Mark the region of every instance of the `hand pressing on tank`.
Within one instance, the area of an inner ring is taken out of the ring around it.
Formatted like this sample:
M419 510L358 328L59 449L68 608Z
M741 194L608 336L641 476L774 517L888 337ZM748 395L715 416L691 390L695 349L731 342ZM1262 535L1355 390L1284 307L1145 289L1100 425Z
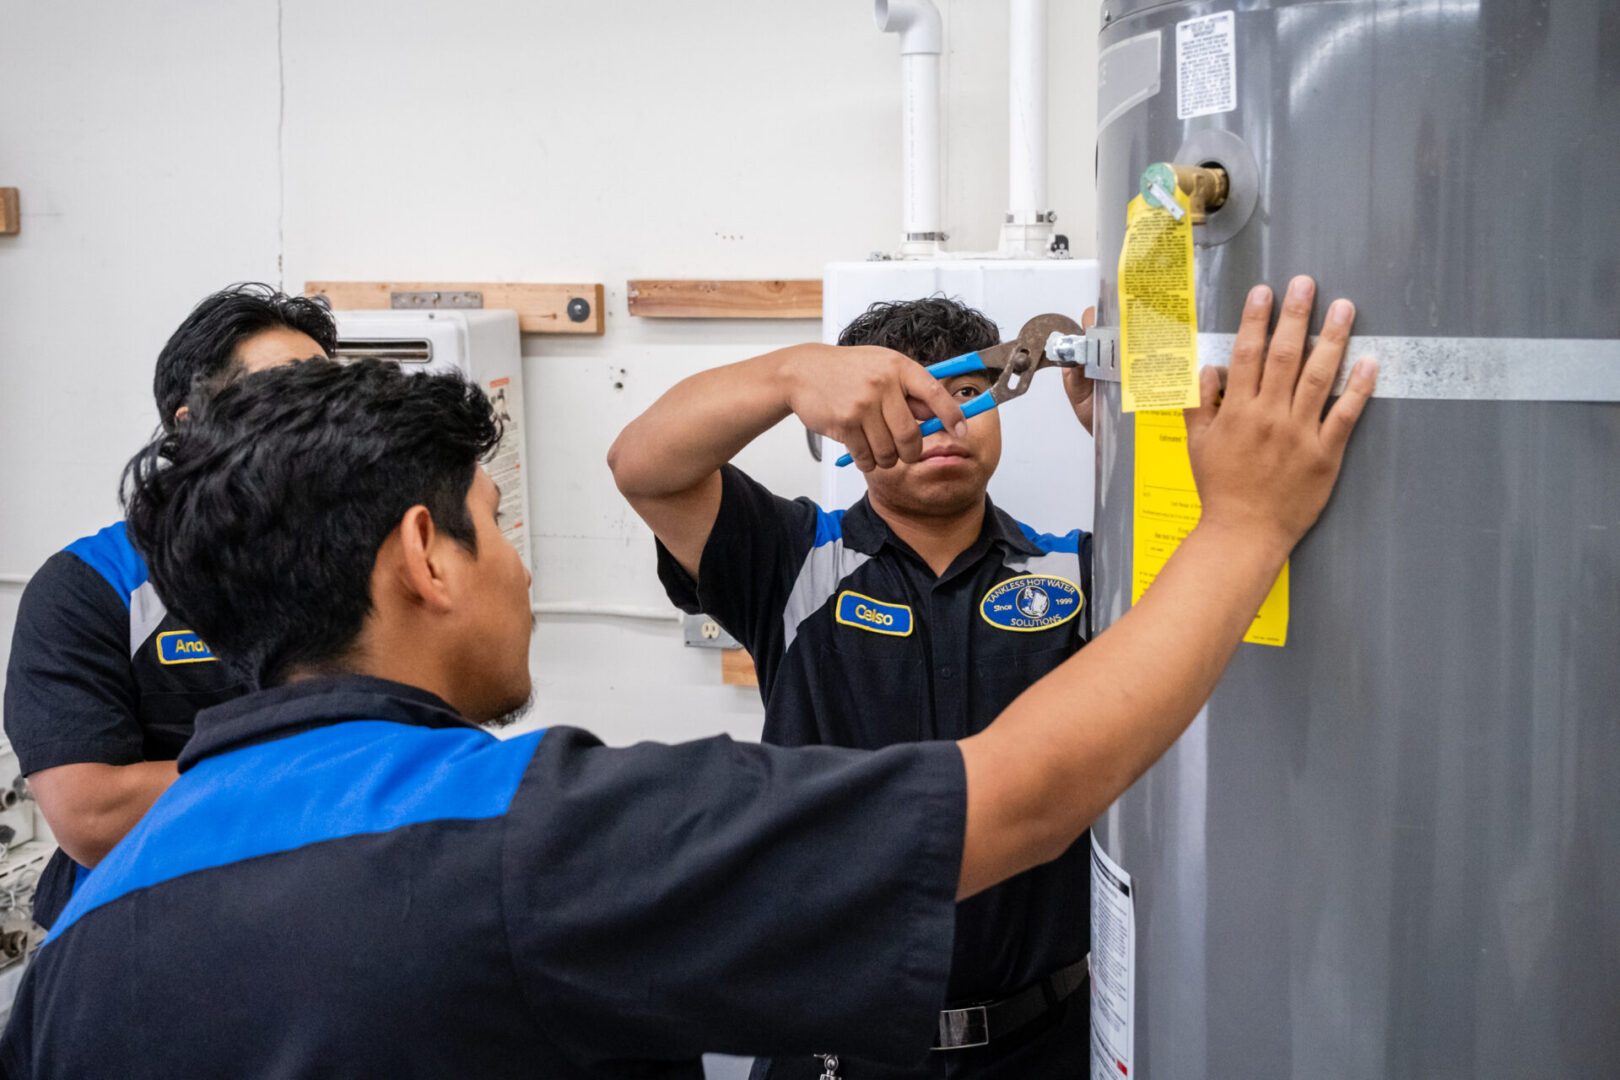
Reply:
M1259 286L1248 297L1222 399L1220 370L1202 372L1202 407L1185 411L1192 464L1202 502L1202 516L1141 598L1075 656L1020 695L986 730L960 742L967 777L968 811L959 899L1058 856L1177 739L1208 699L1294 544L1316 519L1338 475L1347 440L1374 386L1375 366L1359 363L1343 396L1323 415L1355 313L1348 301L1335 301L1315 350L1302 358L1315 284L1303 276L1293 281L1268 349L1266 331L1272 304L1271 290Z
M1337 478L1348 438L1374 388L1377 367L1371 359L1356 362L1343 395L1323 414L1345 351L1355 312L1349 300L1337 299L1329 308L1323 329L1308 358L1303 354L1315 287L1311 278L1302 275L1291 280L1269 348L1265 338L1273 301L1270 288L1257 285L1248 296L1222 391L1222 370L1208 367L1201 372L1201 407L1186 412L1191 463L1202 501L1201 529L1232 529L1251 543L1259 542L1285 554L1316 521Z
M932 377L923 366L899 352L878 346L803 345L784 351L780 370L786 406L810 429L844 444L861 472L918 460L924 448L918 422L938 416L947 431L965 438L968 430L959 405L943 384Z

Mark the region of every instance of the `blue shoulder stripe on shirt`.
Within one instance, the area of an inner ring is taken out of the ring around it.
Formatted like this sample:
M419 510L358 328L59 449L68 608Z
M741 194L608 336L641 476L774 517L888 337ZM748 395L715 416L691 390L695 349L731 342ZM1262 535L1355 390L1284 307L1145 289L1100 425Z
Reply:
M94 534L75 541L64 548L100 574L116 591L127 609L132 594L148 580L148 569L143 559L128 540L125 522L119 522Z
M1019 522L1019 528L1027 538L1045 553L1061 552L1066 553L1078 553L1079 549L1080 530L1076 529L1061 535L1057 535L1038 532L1029 525Z
M170 787L132 831L83 881L45 939L48 945L84 914L131 893L191 873L340 838L378 833L432 821L494 818L507 811L544 731L504 741L472 728L432 729L383 721L350 721L249 747L198 762Z
M842 521L846 511L841 509L836 511L829 512L817 506L816 532L813 547L820 547L842 538Z

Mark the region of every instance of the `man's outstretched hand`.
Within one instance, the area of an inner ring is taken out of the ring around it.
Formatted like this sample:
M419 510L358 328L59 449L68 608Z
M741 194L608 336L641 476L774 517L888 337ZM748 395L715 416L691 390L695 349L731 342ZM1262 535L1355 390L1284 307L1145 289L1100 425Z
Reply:
M1201 523L1237 529L1242 535L1290 549L1319 516L1338 475L1348 439L1375 385L1376 363L1361 359L1352 370L1346 390L1324 417L1324 409L1343 358L1355 312L1349 300L1337 299L1329 308L1323 329L1308 358L1303 357L1315 286L1311 278L1302 275L1291 282L1268 350L1265 337L1272 307L1271 289L1261 284L1249 293L1222 390L1222 370L1208 367L1201 374L1201 407L1185 411L1192 467L1202 502Z
M1376 365L1358 362L1344 394L1323 417L1355 313L1349 301L1336 300L1311 357L1302 358L1315 284L1303 276L1292 281L1270 348L1265 341L1273 295L1264 285L1253 290L1246 306L1222 397L1222 372L1211 368L1202 373L1202 407L1185 412L1192 464L1203 506L1200 523L1178 548L1141 599L1082 650L1018 697L987 729L959 743L967 776L968 810L958 899L1057 857L1177 739L1208 699L1291 549L1322 511L1340 469L1346 442L1374 386Z

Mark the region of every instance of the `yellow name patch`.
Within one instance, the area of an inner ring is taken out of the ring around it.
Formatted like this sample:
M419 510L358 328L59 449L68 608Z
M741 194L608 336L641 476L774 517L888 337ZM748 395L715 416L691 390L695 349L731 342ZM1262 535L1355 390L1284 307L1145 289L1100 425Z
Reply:
M834 616L838 623L876 633L894 636L909 636L913 629L913 612L908 606L883 602L853 591L845 591L839 594Z
M191 663L210 662L215 660L209 648L192 630L166 632L159 634L157 640L158 658L161 664L168 665Z

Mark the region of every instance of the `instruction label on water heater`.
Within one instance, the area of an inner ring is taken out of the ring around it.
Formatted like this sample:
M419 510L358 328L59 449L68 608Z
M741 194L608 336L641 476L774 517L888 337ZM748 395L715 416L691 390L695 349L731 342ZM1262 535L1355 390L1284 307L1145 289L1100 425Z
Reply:
M1153 165L1142 175L1142 192L1132 199L1127 209L1127 226L1118 264L1122 410L1188 408L1199 405L1197 332L1191 204L1187 195L1179 189L1173 172L1164 165Z
M1105 853L1093 832L1092 845L1090 982L1091 986L1091 1080L1127 1080L1133 1067L1134 1033L1134 903L1130 876Z
M1234 13L1228 11L1177 23L1176 33L1177 115L1181 120L1232 111L1237 106Z
M1135 415L1135 443L1132 604L1136 604L1201 517L1201 504L1191 467L1184 419L1181 411L1141 411ZM1249 643L1281 647L1286 644L1289 616L1289 567L1286 562L1242 640Z

